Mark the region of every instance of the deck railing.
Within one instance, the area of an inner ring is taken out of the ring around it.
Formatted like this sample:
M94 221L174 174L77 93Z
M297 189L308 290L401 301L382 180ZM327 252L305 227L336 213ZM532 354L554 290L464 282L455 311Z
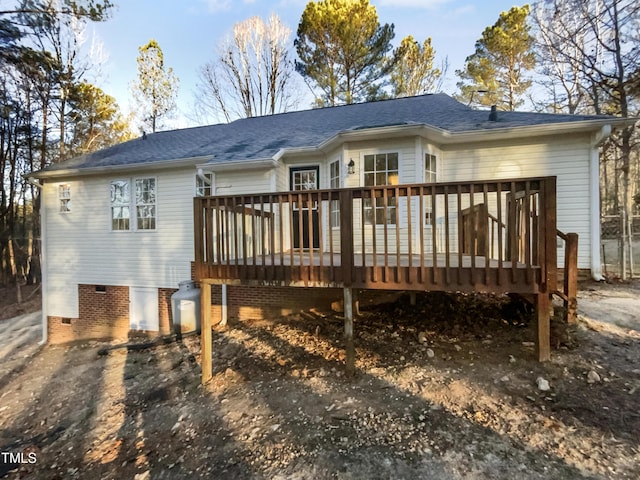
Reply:
M224 283L259 283L263 284L344 286L367 288L545 292L556 290L556 192L555 177L383 186L206 197L194 198L195 270L197 279L210 279Z

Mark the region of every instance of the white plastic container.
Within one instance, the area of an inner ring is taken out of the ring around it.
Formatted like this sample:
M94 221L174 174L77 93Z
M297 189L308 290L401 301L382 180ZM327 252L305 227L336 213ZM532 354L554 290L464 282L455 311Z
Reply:
M171 300L174 332L178 333L184 333L194 331L200 332L200 289L195 288L195 282L188 280L179 282L179 290L172 295Z

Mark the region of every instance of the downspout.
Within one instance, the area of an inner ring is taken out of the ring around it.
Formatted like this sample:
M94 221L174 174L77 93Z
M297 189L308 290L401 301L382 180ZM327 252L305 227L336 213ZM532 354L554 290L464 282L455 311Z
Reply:
M590 172L590 195L591 203L590 207L591 253L591 275L594 281L601 281L606 280L602 274L602 269L600 248L601 242L600 207L599 161L599 153L598 148L604 140L610 136L612 131L611 125L604 125L594 136L591 145Z
M39 345L45 345L48 340L48 323L47 319L48 305L47 277L46 250L46 206L44 199L43 185L37 180L31 177L26 177L27 181L32 185L40 189L40 203L41 201L40 210L40 237L40 257L41 279L41 291L42 299L41 303L42 313L41 323L42 335Z

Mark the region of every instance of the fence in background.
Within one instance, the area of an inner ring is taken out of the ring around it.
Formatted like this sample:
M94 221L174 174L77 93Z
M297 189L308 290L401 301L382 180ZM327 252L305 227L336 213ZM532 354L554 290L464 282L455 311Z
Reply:
M604 275L609 277L630 278L640 278L640 214L627 220L622 213L618 215L601 215L601 255ZM622 227L626 224L626 228Z

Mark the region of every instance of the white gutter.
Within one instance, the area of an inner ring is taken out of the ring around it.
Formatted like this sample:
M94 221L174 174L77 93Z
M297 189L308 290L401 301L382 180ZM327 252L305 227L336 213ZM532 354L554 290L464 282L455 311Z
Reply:
M411 135L417 135L438 143L442 145L448 145L535 137L592 131L596 128L611 128L611 124L618 125L627 125L630 120L625 118L617 119L595 119L576 122L552 123L542 125L497 127L487 129L468 131L452 132L426 124L403 124L342 131L326 139L316 146L290 147L283 148L272 158L279 160L286 156L293 156L297 157L325 153L345 142L362 141L370 139L385 139Z
M591 144L590 173L590 220L591 242L591 276L596 281L601 281L606 280L602 274L601 254L600 250L601 240L600 207L599 160L599 145L611 135L612 129L611 124L603 125L603 126L593 137Z
M124 172L137 170L154 169L168 169L191 165L197 165L213 159L213 155L157 161L143 162L119 165L111 165L92 167L81 167L73 168L73 167L55 170L51 170L36 172L28 175L29 178L45 179L49 178L66 177L81 175L88 175L111 174L117 172Z
M274 168L279 164L276 158L267 157L269 158L265 158L252 160L234 160L217 163L204 163L197 165L198 169L214 172L231 171L245 170L266 169Z

